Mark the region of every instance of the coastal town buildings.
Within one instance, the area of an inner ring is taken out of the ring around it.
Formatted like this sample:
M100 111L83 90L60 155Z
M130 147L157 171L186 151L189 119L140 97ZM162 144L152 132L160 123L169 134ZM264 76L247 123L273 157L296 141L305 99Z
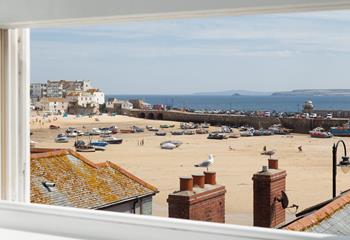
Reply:
M31 202L41 204L63 206L101 210L146 215L152 215L152 198L158 191L158 189L135 176L123 168L111 162L106 162L95 164L73 150L63 149L31 149Z
M40 100L34 103L34 106L36 110L40 110L45 112L49 112L55 114L62 114L66 111L68 106L68 102L63 98L43 97L44 98L40 98Z
M119 100L115 98L113 98L106 102L106 108L108 113L119 113L123 110L129 110L133 109L133 104L130 102L126 100Z
M52 113L62 113L68 111L73 114L95 114L99 112L99 107L105 103L105 94L100 90L92 87L91 80L80 80L70 81L66 80L52 81L50 80L45 83L32 83L30 87L31 91L30 92L31 100L36 109L39 109L47 111L52 111ZM61 99L59 102L49 101L51 99Z

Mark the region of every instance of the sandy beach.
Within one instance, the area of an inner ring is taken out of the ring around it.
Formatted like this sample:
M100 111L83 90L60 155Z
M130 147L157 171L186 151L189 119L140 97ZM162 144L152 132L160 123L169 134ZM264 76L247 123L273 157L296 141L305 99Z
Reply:
M194 174L201 173L204 169L194 167L193 165L207 159L208 154L214 154L216 163L209 169L217 172L217 182L226 186L226 222L235 224L252 225L253 197L252 177L254 173L260 170L263 165L267 165L267 157L260 154L264 146L277 151L275 158L279 159L279 167L287 171L287 193L291 204L298 204L303 209L331 198L332 170L331 146L339 138L325 139L317 139L311 138L307 135L293 134L286 136L277 135L273 136L255 137L220 140L207 140L207 135L171 136L170 131L179 128L180 122L174 122L140 119L123 116L99 116L97 121L93 118L86 117L76 118L71 116L67 118L59 117L55 120L53 118L42 120L32 116L31 127L33 134L30 138L37 142L36 147L60 148L73 148L74 138L68 143L55 143L54 139L57 134L63 133L68 126L75 127L82 131L83 125L87 129L94 127L107 127L115 125L121 129L136 125L143 128L147 125L158 127L162 124L168 123L175 124L175 129L165 129L167 136L161 137L147 130L143 133L125 134L116 134L124 140L122 145L109 145L107 150L103 152L85 153L86 157L95 162L112 161L118 164L134 174L157 187L160 192L154 197L153 214L159 216L167 216L167 194L179 189L179 177ZM159 142L171 139L181 140L184 144L174 150L160 150ZM339 191L349 189L348 177L338 170L337 185ZM48 128L50 124L60 125L60 129L52 130ZM144 139L144 146L138 146L138 141ZM303 146L303 152L298 152L298 146ZM80 137L84 140L88 140L88 137ZM211 127L212 131L216 127ZM339 158L341 154L339 150Z

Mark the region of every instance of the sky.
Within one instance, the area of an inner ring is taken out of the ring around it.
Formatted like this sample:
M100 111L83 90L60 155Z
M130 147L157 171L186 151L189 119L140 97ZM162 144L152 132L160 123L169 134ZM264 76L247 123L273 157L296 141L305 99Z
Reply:
M45 29L31 29L31 82L64 79L68 80L89 79L93 81L93 85L108 94L190 94L194 92L206 92L239 89L257 91L283 91L295 89L318 88L350 88L350 11L330 11L325 12L261 15L255 16L215 17L199 19L171 20L125 23L111 25Z

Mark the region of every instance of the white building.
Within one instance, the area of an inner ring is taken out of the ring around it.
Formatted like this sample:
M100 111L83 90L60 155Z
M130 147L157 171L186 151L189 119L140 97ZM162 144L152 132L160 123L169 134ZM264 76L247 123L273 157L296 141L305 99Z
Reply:
M39 101L35 103L35 107L43 111L50 112L56 114L61 114L65 112L66 112L68 106L68 102L66 102L64 98L51 98L43 97Z
M115 98L107 102L106 103L106 107L108 112L112 113L113 112L117 112L124 109L129 110L133 109L133 104L130 102L126 100L119 100Z
M89 105L89 106L93 106L97 107L105 103L105 94L97 89L91 89L85 92L73 92L69 93L66 97L66 100L69 102L75 102L80 106L85 107Z

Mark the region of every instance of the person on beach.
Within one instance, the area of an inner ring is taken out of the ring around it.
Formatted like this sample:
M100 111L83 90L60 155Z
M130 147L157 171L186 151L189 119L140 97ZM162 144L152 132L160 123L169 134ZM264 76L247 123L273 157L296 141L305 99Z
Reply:
M302 150L302 146L299 146L298 148L299 152L300 152L304 151Z

